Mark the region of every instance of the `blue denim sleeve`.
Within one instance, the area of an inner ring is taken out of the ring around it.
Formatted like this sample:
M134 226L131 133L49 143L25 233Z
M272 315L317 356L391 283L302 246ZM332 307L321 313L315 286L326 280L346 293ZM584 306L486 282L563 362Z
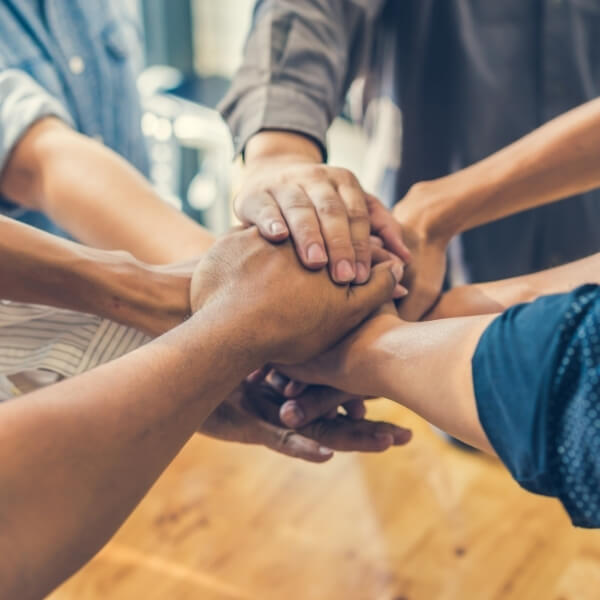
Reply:
M531 492L557 497L562 502L574 525L585 527L600 527L600 286L585 285L570 293L543 297L532 303L513 307L494 320L483 334L472 360L474 388L480 421L492 445L517 482Z

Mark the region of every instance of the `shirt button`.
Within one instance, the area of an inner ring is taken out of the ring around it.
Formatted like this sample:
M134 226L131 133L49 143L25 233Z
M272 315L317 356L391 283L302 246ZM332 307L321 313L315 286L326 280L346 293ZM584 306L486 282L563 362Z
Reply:
M73 74L78 75L82 73L85 69L85 64L83 60L80 56L72 56L69 61L69 69Z

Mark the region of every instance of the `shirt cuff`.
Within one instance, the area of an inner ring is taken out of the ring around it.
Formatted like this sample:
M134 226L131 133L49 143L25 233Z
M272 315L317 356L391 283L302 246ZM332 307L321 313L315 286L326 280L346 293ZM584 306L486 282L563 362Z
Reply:
M50 116L57 117L72 127L74 123L70 115L63 105L26 73L17 69L8 69L0 73L0 173L1 173L13 149L29 128L39 119Z
M231 130L236 155L243 152L249 139L261 130L282 130L301 134L310 138L319 145L325 161L326 159L326 138L329 122L326 111L311 97L298 91L282 85L272 84L252 89L240 97L233 91L220 103L219 110Z

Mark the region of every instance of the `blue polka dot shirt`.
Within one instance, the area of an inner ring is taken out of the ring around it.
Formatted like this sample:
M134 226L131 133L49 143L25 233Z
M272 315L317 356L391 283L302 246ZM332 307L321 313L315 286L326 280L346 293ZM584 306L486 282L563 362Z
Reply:
M562 503L574 525L582 527L600 527L600 286L585 285L570 293L543 297L534 302L513 307L494 320L482 336L473 358L473 379L479 417L490 442L515 479L525 488L536 493L557 497Z

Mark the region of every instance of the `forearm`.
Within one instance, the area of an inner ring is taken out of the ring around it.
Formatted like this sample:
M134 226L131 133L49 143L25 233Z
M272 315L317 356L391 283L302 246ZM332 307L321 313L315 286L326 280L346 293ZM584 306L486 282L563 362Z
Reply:
M0 217L0 286L2 299L46 305L99 315L137 328L152 334L159 334L180 323L189 313L189 293L191 270L187 273L167 270L147 265L122 252L110 252L88 248L43 232L4 217Z
M473 388L471 362L478 342L483 332L494 316L488 315L428 323L405 323L391 316L388 323L370 343L367 351L355 357L360 362L355 371L365 380L363 384L367 394L385 397L402 404L448 433L476 447L489 452L493 451L479 421Z
M498 281L457 287L445 293L435 307L426 316L426 320L432 320L452 317L501 312L516 304L533 301L541 296L568 292L581 285L588 283L600 283L600 253L568 264L531 274Z
M431 234L448 240L455 234L515 213L555 201L600 186L600 100L594 100L559 117L482 161L449 176L423 184L423 215Z
M43 211L66 230L83 243L100 248L126 250L145 262L159 264L178 261L199 256L212 244L213 236L186 216L162 201L142 175L114 152L92 140L75 132L56 119L46 118L34 124L17 145L2 175L0 190L13 201L31 209Z
M237 348L235 328L229 324L219 325L219 314L197 317L156 341L119 360L91 372L0 406L0 453L4 458L0 473L0 519L2 523L0 542L6 560L0 565L0 596L8 598L40 598L87 561L115 531L187 440L216 406L248 372L261 365L253 362L246 351L214 352L214 348Z

